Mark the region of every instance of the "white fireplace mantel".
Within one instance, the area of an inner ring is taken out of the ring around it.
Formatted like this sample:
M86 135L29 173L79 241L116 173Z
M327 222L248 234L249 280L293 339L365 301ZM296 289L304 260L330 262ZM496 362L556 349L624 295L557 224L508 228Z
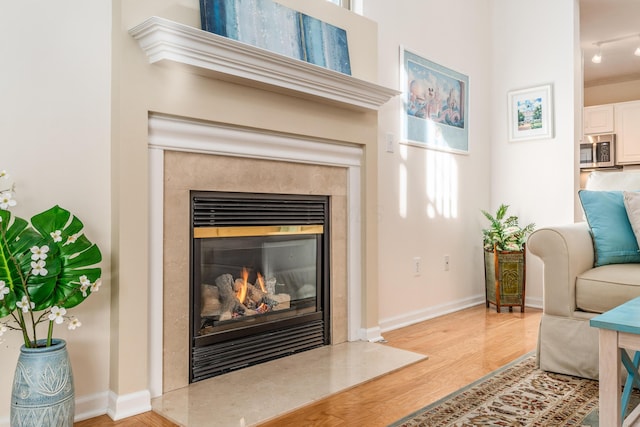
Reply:
M361 243L363 239L360 225L362 216L362 171L364 151L361 147L331 143L298 135L281 134L236 126L154 113L149 117L149 218L149 343L150 391L152 397L161 396L163 388L163 363L165 339L163 335L164 285L164 248L165 242L164 221L165 191L164 182L165 152L169 151L257 159L263 161L288 162L344 168L347 174L346 185L347 204L346 208L347 234L340 237L346 239L346 267L347 341L363 340L376 341L381 338L379 327L367 328L362 324L363 279L361 267L363 263Z
M151 17L128 31L137 41L148 57L151 64L175 65L186 67L196 74L228 81L241 82L246 85L260 87L301 97L313 97L340 104L344 107L360 110L377 110L389 100L401 92L381 86L341 73L275 53L186 25L158 17Z

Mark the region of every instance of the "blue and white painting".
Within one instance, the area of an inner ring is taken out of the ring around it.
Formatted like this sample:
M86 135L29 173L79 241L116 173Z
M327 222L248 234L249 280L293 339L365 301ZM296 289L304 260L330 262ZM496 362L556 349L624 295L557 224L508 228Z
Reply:
M301 60L349 75L351 72L346 31L342 29L269 0L200 0L202 29L223 36L293 58Z
M468 77L462 74L442 66L403 49L401 52L403 60L402 86L404 95L404 105L402 117L404 137L407 142L421 144L427 147L456 152L468 152Z
M300 14L302 34L303 60L320 66L347 74L351 74L346 31L337 27L304 14Z

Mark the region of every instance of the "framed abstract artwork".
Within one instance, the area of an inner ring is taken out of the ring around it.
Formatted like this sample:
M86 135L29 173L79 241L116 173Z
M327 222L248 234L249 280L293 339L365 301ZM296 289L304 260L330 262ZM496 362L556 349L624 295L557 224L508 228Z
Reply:
M541 86L518 90L510 91L508 95L509 133L509 141L520 141L536 139L553 138L553 111L552 88L550 84Z
M400 49L401 65L401 77L400 86L403 93L403 107L401 111L402 142L420 147L465 154L469 152L468 133L468 118L469 80L468 76L431 61L405 49L401 45Z

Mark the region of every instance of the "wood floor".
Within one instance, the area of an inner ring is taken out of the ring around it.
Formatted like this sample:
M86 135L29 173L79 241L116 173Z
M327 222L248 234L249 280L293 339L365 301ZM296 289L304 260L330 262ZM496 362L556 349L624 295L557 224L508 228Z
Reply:
M541 311L529 308L522 314L517 308L512 312L495 313L495 308L488 309L481 305L385 333L386 345L428 355L428 359L322 400L296 411L260 425L260 427L307 426L337 427L359 425L374 426L385 426L484 376L494 370L535 349ZM75 423L75 427L139 427L173 427L177 425L150 411L137 416L114 422L107 415Z

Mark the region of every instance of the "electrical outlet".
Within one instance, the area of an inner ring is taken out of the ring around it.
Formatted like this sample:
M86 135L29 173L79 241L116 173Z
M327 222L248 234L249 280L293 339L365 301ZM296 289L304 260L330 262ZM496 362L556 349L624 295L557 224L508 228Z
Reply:
M450 259L449 255L444 255L444 271L449 271L450 267Z
M414 257L413 260L413 272L414 276L420 276L421 272L421 257Z
M394 134L392 133L386 133L386 152L391 153L395 152L394 151Z

